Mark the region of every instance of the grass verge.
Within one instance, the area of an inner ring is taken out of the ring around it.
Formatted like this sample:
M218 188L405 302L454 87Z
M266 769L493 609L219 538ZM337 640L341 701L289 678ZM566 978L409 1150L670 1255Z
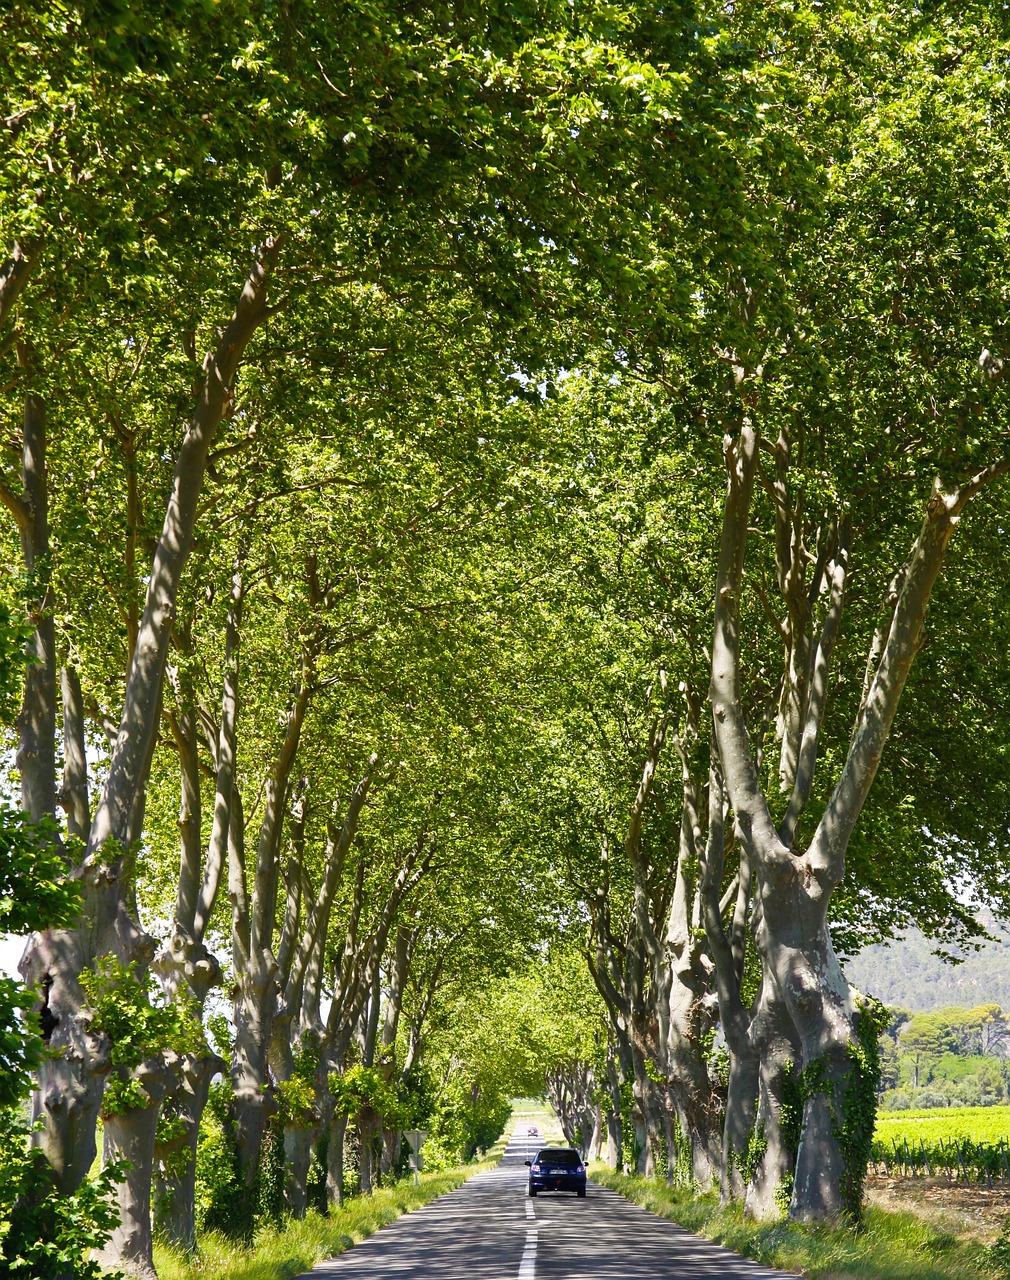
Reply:
M913 1214L868 1208L860 1229L836 1225L807 1227L785 1221L761 1224L745 1219L740 1205L721 1207L716 1193L699 1195L652 1179L615 1173L601 1165L590 1169L593 1180L616 1191L654 1213L670 1219L689 1230L765 1265L799 1273L813 1280L991 1280L1010 1275L991 1250L974 1240L944 1229L941 1222L927 1222Z
M214 1232L202 1235L197 1255L187 1255L162 1244L155 1244L154 1261L161 1280L290 1280L326 1258L337 1256L401 1216L462 1185L466 1180L495 1161L490 1160L453 1170L421 1175L417 1189L410 1180L376 1190L372 1196L352 1199L328 1217L312 1212L302 1221L288 1220L278 1228L261 1230L251 1247L245 1247Z

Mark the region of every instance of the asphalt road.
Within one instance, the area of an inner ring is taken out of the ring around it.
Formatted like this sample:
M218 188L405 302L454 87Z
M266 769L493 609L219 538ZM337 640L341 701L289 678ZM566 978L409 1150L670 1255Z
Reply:
M570 1194L542 1194L532 1200L526 1195L527 1173L524 1162L541 1142L516 1133L499 1167L476 1175L461 1188L398 1220L339 1258L321 1264L301 1280L495 1280L785 1280L786 1274L751 1263L627 1202L613 1191L590 1184L585 1200Z

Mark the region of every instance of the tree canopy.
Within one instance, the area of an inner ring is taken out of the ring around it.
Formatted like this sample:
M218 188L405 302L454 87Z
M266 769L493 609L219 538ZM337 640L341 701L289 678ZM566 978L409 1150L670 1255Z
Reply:
M19 1130L4 1149L25 1221L0 1247L26 1250L44 1198L90 1205L90 1223L50 1266L89 1275L83 1253L104 1235L104 1261L153 1275L153 1227L188 1249L206 1222L251 1239L257 1214L304 1213L397 1174L405 1128L430 1129L433 1160L466 1159L495 1139L514 1093L547 1091L571 1142L619 1163L719 1186L756 1215L859 1216L866 1116L874 1106L881 1009L848 985L838 959L914 925L939 947L969 944L1007 914L1010 786L1004 592L1008 434L1006 21L983 6L845 6L813 0L746 4L358 4L337 16L316 4L45 4L8 4L0 66L0 383L4 420L0 481L0 716L21 799L0 814L0 927L30 935L18 983L0 988L1 1104L16 1105L33 1079L32 1157ZM902 1051L937 1058L996 1024L979 1012L906 1027ZM803 1086L803 1138L778 1123L794 1082ZM101 1116L105 1174L89 1182ZM208 1142L229 1179L206 1183Z

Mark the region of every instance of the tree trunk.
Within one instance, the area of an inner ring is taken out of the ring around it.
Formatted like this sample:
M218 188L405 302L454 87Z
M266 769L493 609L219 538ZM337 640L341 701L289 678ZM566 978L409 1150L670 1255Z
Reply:
M66 812L68 835L87 841L90 831L90 818L85 736L85 714L79 677L72 667L64 667L61 674L63 717L64 769L59 799Z
M605 1161L608 1167L613 1170L620 1170L623 1166L623 1155L621 1137L621 1123L619 1113L612 1111L606 1111L606 1150Z
M228 854L229 840L234 818L236 823L241 821L241 813L236 814L235 791L235 760L239 697L239 660L244 591L241 554L237 559L232 578L230 600L226 623L224 674L217 748L215 793L213 818L203 879L193 919L193 935L202 941L215 904Z
M344 1199L343 1175L344 1171L344 1141L347 1125L347 1115L335 1114L331 1120L327 1148L327 1193L328 1203L333 1207L342 1206Z
M741 1052L729 1048L729 1078L723 1132L721 1194L724 1203L734 1199L743 1199L748 1189L741 1165L747 1153L756 1122L759 1073L759 1056L748 1044Z
M633 1149L631 1153L631 1172L639 1174L647 1174L648 1142L646 1124L642 1113L637 1104L633 1107L631 1115L633 1134Z
M155 1137L159 1108L153 1104L145 1109L133 1109L119 1116L104 1117L104 1164L122 1160L129 1162L130 1167L117 1187L116 1199L120 1220L101 1252L101 1263L108 1268L121 1268L131 1275L153 1279L157 1276L153 1265L150 1197L153 1169Z
M712 744L709 778L709 811L708 834L699 858L699 904L712 959L721 1028L725 1038L729 1062L729 1075L723 1127L720 1189L723 1203L746 1196L747 1184L744 1169L756 1121L758 1086L759 1054L751 1039L752 1013L743 1006L742 983L747 944L747 925L752 883L751 867L753 860L741 839L733 916L726 928L723 923L723 906L720 897L725 870L725 800L717 743Z
M162 1107L162 1120L171 1119L176 1121L175 1131L167 1142L156 1142L154 1211L157 1229L170 1243L189 1253L196 1249L196 1157L200 1125L214 1075L225 1068L223 1061L215 1056L200 1058L189 1055L182 1062L182 1083L165 1100Z
M156 1132L162 1098L174 1078L176 1063L170 1054L163 1059L150 1059L134 1071L133 1076L151 1099L150 1106L133 1108L117 1115L103 1114L104 1136L103 1166L118 1161L127 1162L122 1181L117 1184L116 1193L120 1220L101 1252L101 1261L107 1268L123 1268L129 1275L156 1280L152 1250L151 1202Z
M285 1184L284 1189L286 1207L293 1218L301 1220L306 1216L308 1201L307 1188L309 1171L316 1128L289 1124L284 1129Z
M399 1165L402 1139L401 1131L395 1127L391 1129L383 1128L383 1146L380 1164L380 1172L383 1177L389 1176L394 1178Z
M776 878L774 905L765 896L762 951L799 1038L801 1067L817 1072L823 1088L816 1088L805 1101L802 1131L796 1161L790 1216L805 1221L838 1216L846 1211L845 1185L848 1174L839 1137L845 1098L853 1070L852 1046L856 1043L856 1008L833 948L826 923L826 901L813 898L803 880L804 867L799 859Z
M790 1014L772 978L766 971L755 1006L750 1032L750 1045L758 1060L757 1099L755 1120L756 1138L763 1148L746 1191L745 1208L748 1215L760 1219L780 1217L785 1207L783 1201L789 1195L795 1167L795 1134L791 1136L784 1129L783 1107L787 1072L796 1069L800 1059L800 1048ZM764 928L759 924L758 937L764 947Z
M46 414L43 400L31 392L26 396L23 429L23 485L27 517L20 530L22 554L32 593L34 630L29 645L23 702L17 719L18 739L16 762L21 781L22 807L35 822L56 815L56 685L55 630L50 592L48 501L46 465Z
M251 1186L256 1178L265 1129L272 1105L265 1091L270 1024L274 1000L274 966L271 958L253 956L250 971L239 980L234 1009L235 1041L233 1049L231 1071L240 1170L247 1186Z
M612 1042L608 1044L607 1063L607 1096L611 1106L606 1114L607 1132L607 1165L614 1170L623 1170L624 1159L623 1126L621 1115L621 1085L615 1049Z
M595 1106L592 1130L586 1155L586 1160L595 1161L600 1159L603 1140L603 1129L604 1125L603 1110L598 1102Z
M42 245L41 241L14 242L11 256L0 265L0 329L6 323L32 271L39 260Z
M111 926L94 941L81 930L51 930L31 936L19 966L26 984L42 992L41 1020L47 1045L51 1051L37 1070L37 1087L33 1097L33 1118L43 1123L31 1141L45 1153L60 1191L68 1195L79 1187L96 1157L96 1127L106 1076L110 1068L110 1045L105 1034L91 1034L91 1017L77 978L91 956L84 953L85 942L91 942L97 955L111 954L142 969L150 963L154 941L136 927L121 904ZM85 918L96 895L93 881L102 868L92 868L83 876Z
M373 1121L359 1119L358 1125L359 1143L359 1175L361 1195L371 1195L373 1187L373 1142L375 1130Z
M714 1022L714 1002L706 998L710 978L701 970L700 955L692 945L673 973L670 990L665 1067L668 1075L668 1090L682 1131L691 1148L692 1177L702 1190L708 1189L719 1176L721 1160L720 1104L713 1088L703 1047ZM669 1156L672 1169L673 1155L672 1149Z
M231 1067L240 1169L246 1185L251 1187L257 1175L265 1127L272 1101L267 1094L267 1069L273 1020L278 1001L277 977L278 967L272 951L279 877L279 851L286 796L310 694L311 660L304 659L301 686L287 715L284 737L265 790L264 813L260 827L251 907L246 901L243 833L239 830L242 804L235 790L236 821L230 825L229 886L233 904L233 956L236 978L234 1010L235 1041Z

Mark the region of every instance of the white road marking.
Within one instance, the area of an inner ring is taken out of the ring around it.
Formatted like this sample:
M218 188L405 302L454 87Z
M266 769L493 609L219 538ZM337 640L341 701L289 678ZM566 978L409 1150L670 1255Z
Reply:
M525 1202L526 1215L528 1219L535 1219L535 1213L531 1202L527 1199Z
M535 1280L535 1266L538 1236L536 1227L527 1231L526 1243L520 1263L517 1280Z

